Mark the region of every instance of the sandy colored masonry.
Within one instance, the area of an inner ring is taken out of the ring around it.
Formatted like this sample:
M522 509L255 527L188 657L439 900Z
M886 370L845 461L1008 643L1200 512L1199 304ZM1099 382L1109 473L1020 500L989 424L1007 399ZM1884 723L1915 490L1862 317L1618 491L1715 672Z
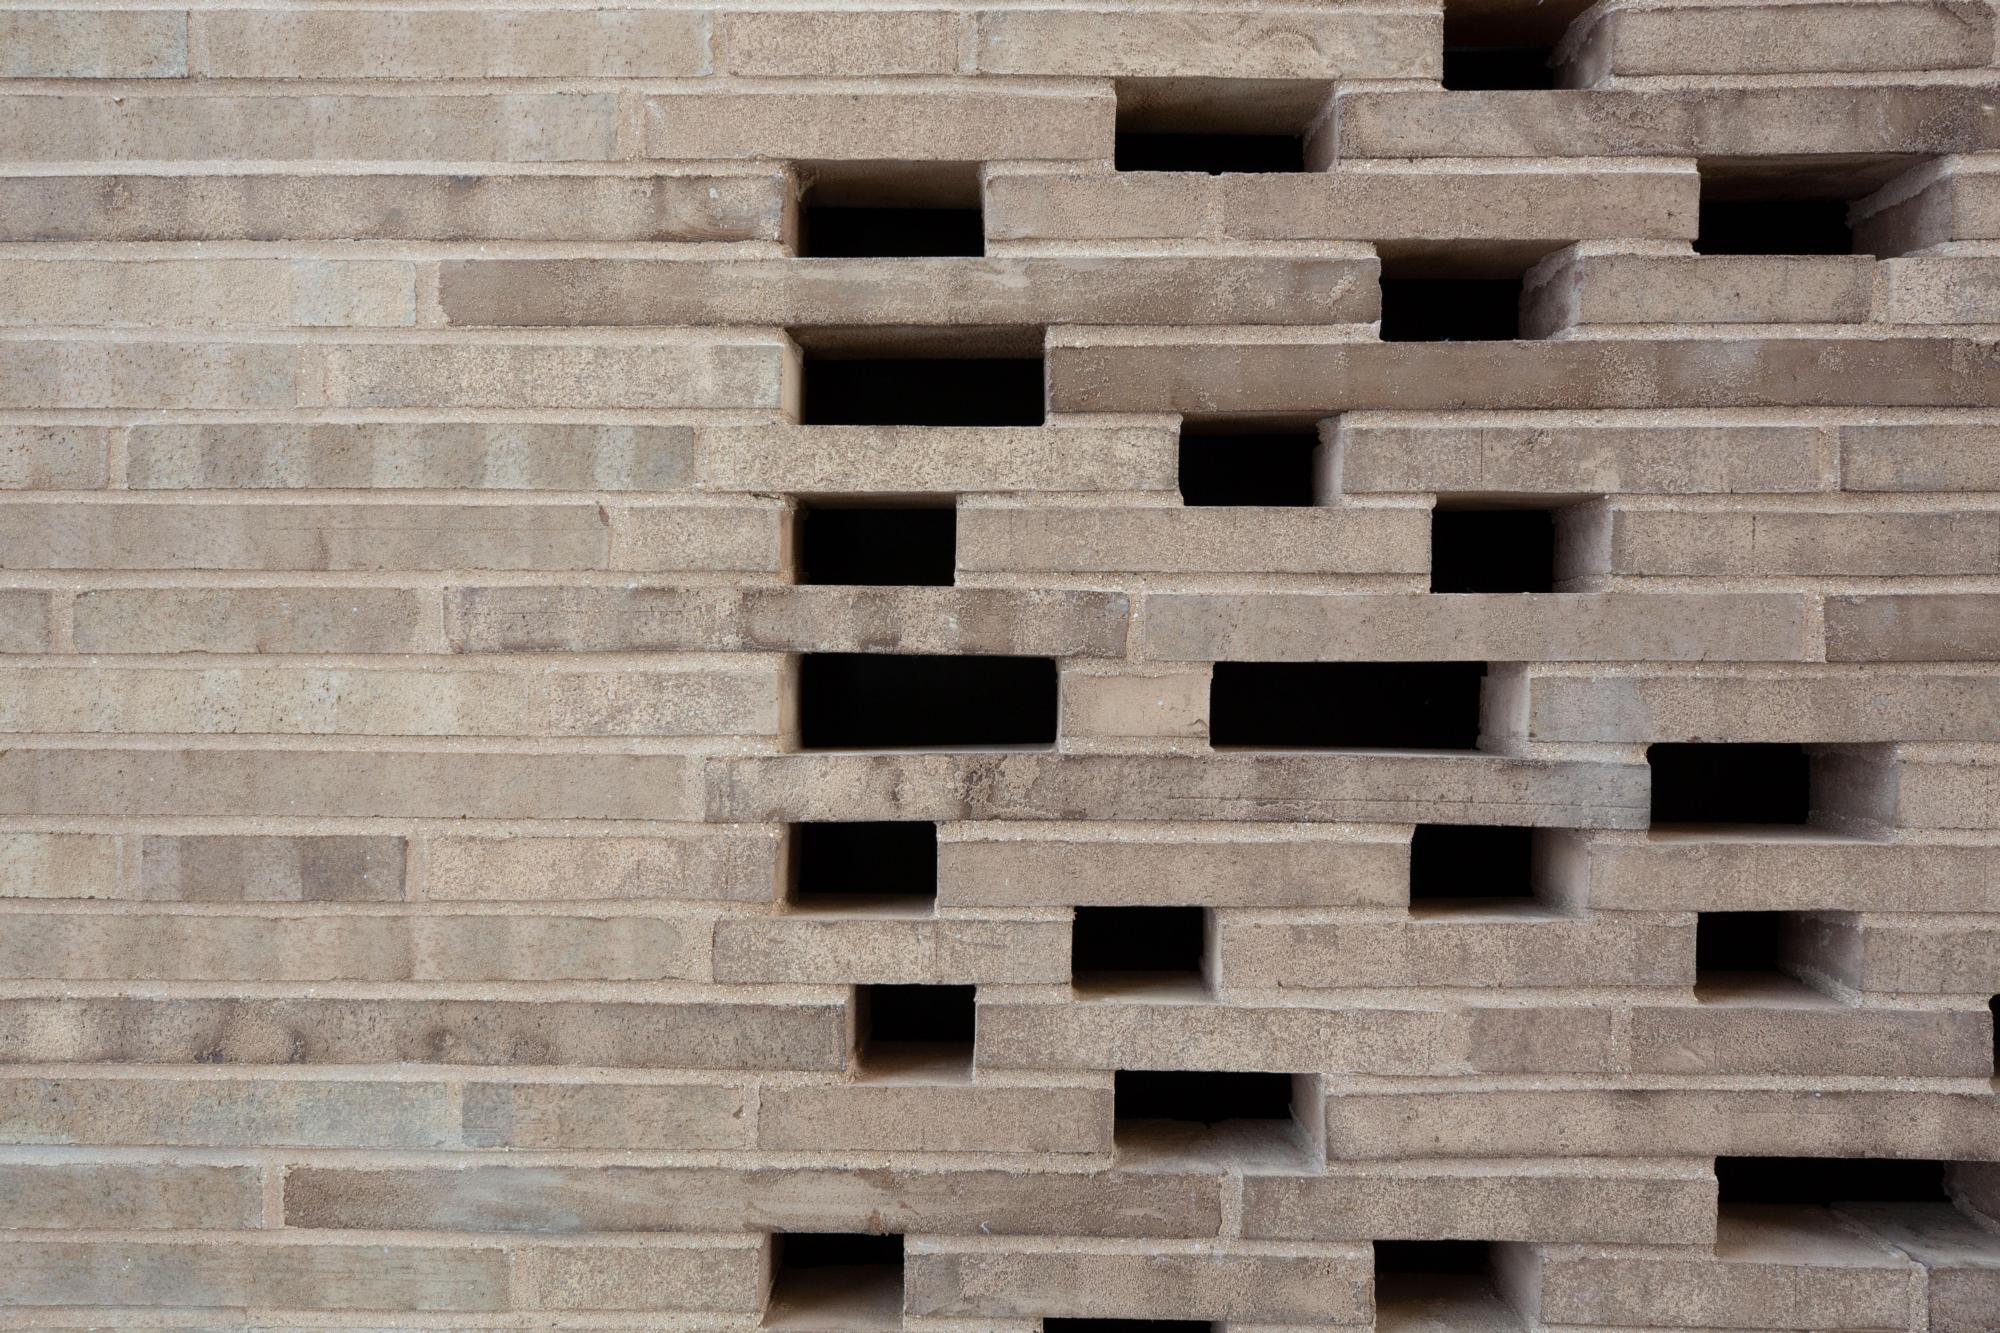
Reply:
M475 1333L2000 1333L2000 14L1991 0L0 0L0 1333Z

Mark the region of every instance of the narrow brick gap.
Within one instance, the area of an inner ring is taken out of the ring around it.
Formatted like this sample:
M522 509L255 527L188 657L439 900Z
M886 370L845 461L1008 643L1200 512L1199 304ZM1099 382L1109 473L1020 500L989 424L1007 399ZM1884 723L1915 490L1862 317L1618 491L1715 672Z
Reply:
M1559 564L1556 507L1528 500L1504 505L1456 500L1439 502L1431 512L1431 592L1449 594L1549 593L1555 591Z
M1653 744L1648 750L1652 789L1651 822L1654 827L1804 827L1813 821L1811 758L1805 746L1791 743L1722 743L1676 742Z
M1503 1299L1495 1279L1495 1247L1488 1241L1459 1239L1379 1239L1374 1242L1374 1282L1378 1316L1401 1318L1422 1315L1451 1318L1453 1327L1500 1329L1522 1327Z
M1170 172L1215 175L1242 173L1295 173L1308 171L1307 135L1329 103L1332 85L1311 81L1122 79L1118 83L1113 165L1119 172Z
M1410 851L1409 894L1412 913L1431 915L1546 910L1535 892L1533 872L1534 830L1528 827L1426 824L1414 827Z
M976 987L967 985L905 984L866 984L855 987L857 1073L861 1076L956 1080L970 1076L976 1028Z
M797 822L786 829L789 841L787 901L793 910L863 914L930 914L936 906L938 872L937 826L934 822L908 821Z
M1210 913L1198 906L1140 907L1081 907L1074 911L1071 948L1073 985L1091 992L1208 998L1211 981L1206 975Z
M1177 449L1177 480L1183 503L1191 507L1229 506L1298 507L1315 504L1315 461L1320 439L1315 425L1281 428L1253 423L1207 422L1189 421L1181 426Z
M1389 662L1319 663L1217 662L1211 675L1210 740L1216 748L1273 749L1397 749L1471 751L1477 748L1480 734L1481 685L1487 665L1475 662Z
M984 254L984 228L978 163L921 164L889 162L799 164L798 172L805 184L799 205L796 252L800 258L895 258L978 257Z
M1324 1113L1320 1080L1314 1075L1275 1072L1119 1070L1114 1073L1114 1150L1121 1163L1195 1166L1202 1169L1269 1167L1291 1170L1318 1169L1320 1137L1313 1122Z
M1045 420L1044 362L1041 355L989 354L940 355L940 344L915 337L877 341L873 344L820 349L807 342L804 347L801 423L812 425L941 426L1040 426Z
M1058 679L1054 659L1034 657L805 653L799 663L800 745L808 750L843 749L1045 747L1057 738Z
M901 1234L774 1232L772 1285L762 1326L777 1329L840 1329L863 1333L900 1328L904 1294L904 1242Z
M956 509L950 504L922 503L895 504L833 500L802 502L794 518L799 583L808 585L951 586L956 580Z

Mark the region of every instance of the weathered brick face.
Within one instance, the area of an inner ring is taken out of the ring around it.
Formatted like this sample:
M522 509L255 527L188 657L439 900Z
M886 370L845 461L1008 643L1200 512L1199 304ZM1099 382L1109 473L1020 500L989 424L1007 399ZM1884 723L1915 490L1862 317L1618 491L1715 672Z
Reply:
M377 0L268 7L0 0L0 1330L828 1330L838 1333L1426 1330L1995 1333L2000 1325L2000 69L1990 0L695 0Z

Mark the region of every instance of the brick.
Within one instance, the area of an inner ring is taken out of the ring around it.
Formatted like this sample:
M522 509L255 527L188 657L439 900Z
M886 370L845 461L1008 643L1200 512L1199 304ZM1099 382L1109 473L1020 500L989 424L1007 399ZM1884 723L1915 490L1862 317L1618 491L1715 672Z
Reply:
M1973 421L1942 424L1856 423L1839 428L1841 486L1843 490L1873 492L1929 492L1963 490L1978 491L2000 485L2000 430L1989 424Z
M949 83L935 86L887 84L839 91L793 90L780 81L759 89L725 92L697 89L645 98L645 155L666 159L695 160L743 157L785 159L949 161L1109 159L1114 108L1108 94L1087 86L1059 89L1049 85L981 88Z
M1882 593L1828 597L1826 608L1828 661L1921 661L1954 660L1988 661L2000 659L2000 610L1992 593Z
M946 11L907 10L778 12L745 10L714 15L717 65L729 74L748 76L939 75L957 72L968 26L966 17Z
M1773 6L1718 0L1628 0L1593 10L1591 23L1577 25L1565 39L1565 61L1574 77L1597 83L1605 77L1699 74L1777 74L1941 69L1988 64L1993 56L1993 14L1988 10L1926 0L1865 0L1861 3L1807 3Z
M416 320L416 267L408 262L364 260L106 260L67 258L56 260L0 260L0 279L7 296L0 304L0 326L72 325L242 328L246 327L411 326Z
M1970 1332L1989 1316L2000 1296L2000 1255L1995 1252L1993 1233L1947 1204L1908 1204L1900 1205L1845 1205L1837 1215L1856 1222L1925 1268L1928 1327L1938 1333Z
M1340 416L1332 440L1340 489L1347 494L1397 493L1562 495L1615 493L1636 494L1795 493L1828 489L1836 466L1831 432L1809 425L1710 423L1656 425L1626 413L1573 414L1457 413L1420 417L1412 414L1355 412ZM1840 434L1844 456L1848 431L1861 428L1843 427Z
M184 407L189 408L285 408L294 404L298 364L297 349L283 344L177 341L137 336L116 341L86 338L0 341L0 408Z
M1364 10L1246 13L1217 8L1192 10L1137 8L1121 12L1034 8L989 10L978 15L977 60L981 72L999 74L1301 79L1424 79L1437 77L1440 27L1435 17L1416 8L1386 7Z
M564 917L363 915L351 912L305 916L178 914L115 915L70 913L14 916L0 952L0 977L38 979L180 981L409 981L428 982L581 980L642 981L709 979L707 922L633 917Z
M0 589L0 652L15 653L34 653L46 650L49 644L50 622L49 599L47 593L22 589Z
M460 736L777 734L779 727L779 671L776 661L660 669L524 671L200 667L194 668L0 667L0 728L20 733L127 733Z
M1605 325L1768 323L1774 324L1865 323L1871 315L1875 263L1868 256L1674 256L1584 254L1546 263L1531 275L1523 332L1542 337L1558 330Z
M1639 1072L1797 1074L1804 1072L1948 1077L1982 1075L1992 1062L1992 1022L1986 1011L1856 1010L1822 998L1764 998L1748 993L1708 1004L1638 1007L1631 1015L1632 1066Z
M0 1306L86 1306L240 1307L277 1305L306 1310L378 1310L386 1306L427 1311L505 1309L509 1261L505 1251L490 1247L336 1244L317 1239L249 1244L160 1241L71 1242L36 1240L5 1241L6 1261L0 1268Z
M23 176L0 179L0 236L8 240L520 240L675 241L777 239L783 208L783 182L776 170L721 174L682 170L624 175L572 170L530 176L489 167L471 174L425 174L393 169L376 172L255 173L193 170L171 174L117 173Z
M1255 1175L1245 1177L1244 1235L1275 1238L1331 1238L1364 1235L1420 1240L1578 1241L1596 1244L1710 1244L1715 1236L1715 1186L1712 1173L1701 1163L1584 1161L1412 1161L1376 1164L1332 1163L1324 1176Z
M673 587L498 587L470 587L452 593L452 609L463 651L882 651L937 654L980 653L1110 656L1124 652L1130 603L1122 595L1080 591L961 588L791 587L720 589Z
M939 832L938 901L944 907L1092 905L1137 906L1179 903L1232 907L1387 906L1407 901L1408 842L1389 833L1309 825L1261 824L1191 826L1166 824L1018 823L957 825Z
M1249 508L1097 508L1088 510L967 506L959 514L959 568L969 572L1196 572L1316 574L1347 573L1421 573L1428 569L1429 515L1415 509Z
M706 37L700 13L636 9L579 11L459 11L270 12L253 10L195 11L192 16L197 53L195 73L212 78L251 79L434 79L594 77L672 77L706 73Z
M852 1084L833 1087L767 1087L761 1094L758 1111L758 1147L784 1151L911 1151L1056 1154L1101 1153L1111 1151L1112 1099L1109 1089L1065 1086L910 1086Z
M1888 259L1880 264L1883 291L1879 300L1877 317L1891 323L1921 325L1986 323L2000 318L2000 268L1980 257L1941 256Z
M776 833L752 829L710 830L693 827L661 830L653 836L480 837L447 835L429 841L424 896L445 901L486 901L683 899L770 902L778 894L778 849Z
M863 1230L893 1218L907 1234L1079 1235L1199 1238L1216 1236L1220 1218L1219 1179L1211 1173L1168 1171L1018 1172L982 1168L702 1167L498 1167L375 1169L305 1166L287 1173L286 1216L290 1225L338 1229L429 1228L444 1224L466 1231L675 1231L772 1226L784 1230Z
M1704 671L1703 677L1598 673L1590 677L1532 673L1523 736L1534 740L1640 743L1660 741L1851 742L1910 740L2000 741L2000 725L1987 702L2000 690L2000 677L1970 668L1955 672L1877 671L1864 675L1853 668L1790 670L1785 677Z
M31 748L18 746L0 755L0 812L116 815L225 814L291 814L304 804L327 816L674 818L690 814L692 764L683 756L423 751Z
M0 426L0 489L45 490L102 488L106 481L110 430L99 427L67 426Z
M1046 427L956 427L944 438L934 428L759 425L752 427L710 426L701 431L700 483L705 489L827 493L942 493L1042 491L1065 492L1105 489L1172 491L1177 485L1175 434L1160 427L1052 423ZM937 446L948 437L950 449Z
M80 651L111 653L231 653L412 652L434 647L435 601L413 591L393 588L357 587L111 588L81 593L75 602L75 641Z
M637 507L615 511L612 568L652 571L700 570L772 574L784 573L790 560L792 515L778 504L738 505L711 504Z
M946 1316L1005 1316L1039 1312L1089 1317L1207 1315L1233 1319L1365 1321L1371 1309L1372 1258L1363 1246L1275 1245L1253 1241L1148 1243L1069 1240L1037 1243L1016 1239L957 1238L913 1241L906 1256L907 1307L913 1313Z
M118 873L119 852L116 840L106 835L12 832L0 834L0 898L110 898L122 896Z
M2000 944L2000 920L1950 915L1816 913L1808 923L1812 964L1843 985L1865 992L1985 995L2000 992L2000 964L1996 964L1995 944Z
M1065 983L1069 980L1068 929L1060 922L994 922L966 920L833 920L747 917L717 920L714 933L715 979L726 984L812 984L887 983L900 984Z
M1098 675L1070 672L1063 675L1059 732L1066 737L1119 736L1199 738L1207 736L1209 672L1194 670Z
M649 1238L643 1243L533 1246L517 1250L514 1277L517 1303L546 1310L618 1310L667 1308L758 1312L768 1293L769 1269L764 1238L752 1236Z
M304 902L327 901L397 901L404 897L406 846L403 837L357 835L300 836L154 835L140 838L137 896L153 901Z
M1208 258L1142 257L1019 258L1000 256L983 259L815 259L805 274L794 260L464 260L441 264L440 304L451 323L486 326L579 326L752 324L821 325L1006 325L1045 321L1116 324L1335 323L1374 320L1380 305L1374 265L1368 258L1234 258L1225 265Z
M1608 915L1576 919L1537 909L1498 908L1397 922L1285 923L1241 920L1233 914L1218 919L1219 975L1224 986L1250 989L1496 986L1561 988L1603 986L1688 986L1694 982L1692 922L1624 921Z
M127 436L127 482L133 489L287 489L666 490L692 485L697 457L693 428L519 423L444 423L275 423L135 426Z
M8 1060L117 1063L342 1064L388 1063L577 1065L640 1068L839 1069L845 1048L840 1004L762 1004L689 1000L671 1003L600 1003L579 1001L106 999L0 1000L10 1019L0 1049Z
M1646 806L1643 768L1616 764L1523 762L1494 755L1443 755L1366 754L1166 756L1081 755L881 756L808 755L713 759L706 765L707 807L711 820L912 819L1046 820L1065 818L1084 808L1106 820L1179 819L1406 822L1420 799L1429 817L1451 822L1618 828L1642 825Z
M248 160L502 162L607 161L615 155L617 96L607 92L323 93L289 92L281 88L259 92L142 93L111 98L74 92L12 93L0 97L0 152L13 161L212 161L218 145L228 144L231 159ZM407 130L421 121L426 133L413 139Z
M1739 512L1674 513L1613 509L1608 572L1619 575L1825 575L1874 576L2000 573L2000 512L1882 513Z
M0 1162L0 1198L6 1202L6 1226L15 1229L74 1230L237 1229L261 1226L263 1199L259 1173L253 1167L55 1162L43 1164Z
M750 1147L753 1119L748 1093L742 1087L711 1083L622 1084L517 1082L468 1082L463 1091L463 1136L468 1147L522 1150L606 1149L672 1151ZM756 1115L760 1122L768 1113L768 1106Z
M62 1077L13 1077L0 1079L0 1120L9 1142L33 1145L156 1145L221 1148L257 1143L274 1147L439 1148L456 1141L456 1126L447 1123L445 1087L440 1083L401 1081L194 1078L186 1070L159 1077L108 1076L79 1070Z
M693 341L661 338L644 344L561 342L338 343L301 349L300 404L333 408L619 408L652 409L701 408L778 409L784 401L790 376L785 349L775 337L731 336Z
M1876 842L1776 832L1728 839L1679 838L1621 844L1593 843L1587 846L1587 899L1593 907L1611 909L1721 911L1740 910L2000 911L2000 849L1983 846Z
M181 78L188 74L188 15L173 11L21 9L0 16L0 50L7 52L0 64L0 78L113 79Z
M1462 594L1444 597L1401 593L1272 593L1149 593L1141 600L1137 636L1143 656L1163 661L1260 660L1503 661L1528 658L1550 661L1804 660L1812 654L1804 600L1793 594L1682 593Z

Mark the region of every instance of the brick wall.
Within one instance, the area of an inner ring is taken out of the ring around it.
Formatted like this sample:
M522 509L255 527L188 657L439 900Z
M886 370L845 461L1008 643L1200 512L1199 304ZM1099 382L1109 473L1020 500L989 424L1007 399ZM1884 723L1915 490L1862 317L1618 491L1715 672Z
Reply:
M408 1L185 8L5 0L0 31L0 1329L982 1330L2000 1330L2000 352L2000 78L1985 0L1035 0L975 6Z

